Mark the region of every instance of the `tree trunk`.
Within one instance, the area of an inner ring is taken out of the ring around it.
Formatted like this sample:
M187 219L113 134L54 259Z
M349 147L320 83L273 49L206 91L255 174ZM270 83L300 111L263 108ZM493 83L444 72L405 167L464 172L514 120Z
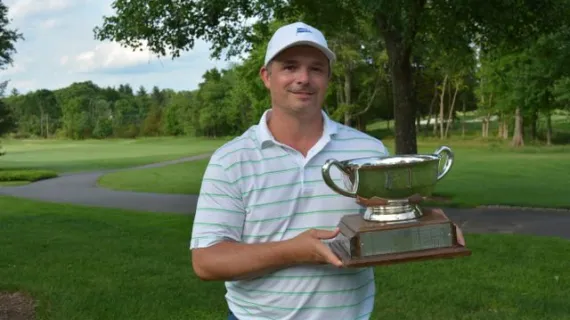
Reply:
M503 121L503 130L502 134L503 134L501 137L506 140L509 138L509 127L508 122L505 118Z
M466 131L465 124L465 117L466 107L465 98L462 99L463 105L463 116L461 120L462 130L462 138L466 137L465 136L465 129Z
M552 130L551 115L550 111L548 111L546 115L547 125L547 134L546 132L547 145L551 145Z
M437 82L435 82L434 87L434 93L431 100L429 109L428 116L425 127L425 134L427 137L428 133L429 127L431 120L431 119L433 116L433 108L437 98L438 94Z
M394 121L396 149L395 154L417 154L417 146L415 124L415 106L413 100L411 78L410 51L406 48L400 48L404 45L400 43L392 43L388 41L389 55L392 60L390 64L391 74L393 81L394 113Z
M440 139L444 139L444 109L445 95L447 87L447 83L448 75L446 74L443 81L441 94L440 97L440 102L439 119Z
M502 137L503 135L503 124L502 120L500 120L498 126L498 131L497 135L498 137Z
M344 113L344 125L349 126L351 126L351 118L352 118L350 113L348 111Z
M538 110L537 112L536 110L532 112L531 119L531 140L536 140L537 138L537 130L538 114Z
M412 74L410 58L411 56L411 41L405 41L404 37L394 30L394 29L385 18L377 14L376 17L377 26L385 41L389 62L392 85L395 128L395 154L417 154L417 145L415 125L415 106L412 83ZM416 22L412 22L410 28L414 29Z
M513 138L512 142L512 146L515 147L520 147L524 146L523 135L523 122L522 117L520 111L520 107L517 107L515 113L515 125Z
M503 112L501 112L499 113L498 122L498 129L497 136L499 137L503 137L504 127L504 120L503 122L504 117Z
M484 119L482 119L481 124L481 137L483 138L485 137L484 132L485 134L485 123ZM482 104L486 103L485 102L485 97L483 94L482 99Z
M482 137L486 138L488 135L489 129L490 113L488 113L485 117L482 122ZM488 110L492 110L492 105L493 93L490 93L489 98Z
M457 95L459 90L459 85L456 85L455 88L455 92L454 92L450 108L448 116L448 123L447 121L444 137L447 138L448 136L449 128L450 128L452 121L454 109L455 104Z
M434 115L434 124L432 128L433 132L433 135L434 137L438 135L437 134L438 122L439 116Z
M488 117L486 116L484 116L481 122L482 126L482 129L481 136L484 138L488 137Z
M366 113L370 110L374 102L376 96L379 90L378 89L380 84L381 78L377 78L379 79L376 81L374 89L372 93L369 97L368 101L365 108L362 110L356 113L352 114L352 117L360 119Z
M485 130L486 128L485 136L488 137L489 137L490 122L491 114L492 113L488 113L486 116L486 126Z
M356 119L358 119L358 127L357 129L363 132L366 132L367 122L367 117L363 116L360 116Z

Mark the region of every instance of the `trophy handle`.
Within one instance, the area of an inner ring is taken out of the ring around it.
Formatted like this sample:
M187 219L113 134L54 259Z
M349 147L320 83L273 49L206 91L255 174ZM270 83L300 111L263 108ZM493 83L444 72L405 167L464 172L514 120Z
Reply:
M322 167L322 175L325 182L331 189L340 194L349 197L356 198L356 192L350 192L339 187L336 184L330 176L330 168L333 166L337 167L344 174L346 174L345 167L338 161L334 159L328 159ZM355 183L358 183L358 177L355 181Z
M447 159L440 173L439 171L437 177L438 182L440 180L448 173L452 166L454 161L454 154L450 148L446 146L442 146L436 150L435 153L439 158L440 162L442 158L442 154L443 154L447 155Z

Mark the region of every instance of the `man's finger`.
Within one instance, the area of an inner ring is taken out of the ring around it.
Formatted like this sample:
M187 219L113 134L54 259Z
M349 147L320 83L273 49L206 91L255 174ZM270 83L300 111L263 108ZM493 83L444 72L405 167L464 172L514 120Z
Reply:
M320 239L330 239L335 237L339 234L340 230L339 228L335 228L335 229L331 231L329 230L325 230L317 229L313 230L313 231L312 235L317 238Z
M338 267L342 267L343 265L342 261L325 245L320 245L318 251L319 249L319 254L329 263L334 265Z
M465 242L462 230L455 224L454 225L456 230L457 240L460 245L465 246Z

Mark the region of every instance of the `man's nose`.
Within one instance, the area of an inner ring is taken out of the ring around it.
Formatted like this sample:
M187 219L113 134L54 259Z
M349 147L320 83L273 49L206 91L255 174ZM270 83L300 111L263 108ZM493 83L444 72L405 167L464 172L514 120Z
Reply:
M297 76L296 78L298 83L307 83L309 82L310 74L308 68L299 68L298 71Z

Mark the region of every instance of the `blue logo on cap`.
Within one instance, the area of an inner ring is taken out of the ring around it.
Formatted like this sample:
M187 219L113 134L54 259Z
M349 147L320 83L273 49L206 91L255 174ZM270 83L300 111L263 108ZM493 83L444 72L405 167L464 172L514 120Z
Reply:
M296 32L297 34L302 33L311 33L311 31L307 28L306 28L301 27L297 28Z

